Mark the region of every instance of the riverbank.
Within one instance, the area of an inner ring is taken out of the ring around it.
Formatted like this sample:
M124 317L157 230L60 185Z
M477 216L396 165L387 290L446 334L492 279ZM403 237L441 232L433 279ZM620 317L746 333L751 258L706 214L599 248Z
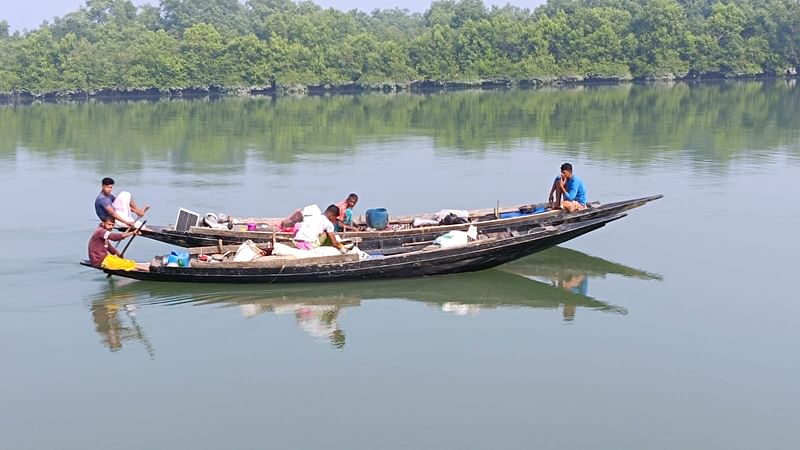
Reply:
M534 89L548 87L660 82L709 82L749 80L758 81L798 79L798 74L779 76L773 74L747 77L694 77L647 79L639 79L616 77L601 78L557 77L525 80L497 79L462 81L417 80L405 83L367 83L290 85L286 86L281 85L242 87L215 86L178 88L163 90L155 88L129 89L70 90L39 93L25 91L13 92L0 92L0 104L24 104L36 102L99 100L105 101L147 99L176 99L232 97L329 95L346 94L387 93L407 92L418 93L453 91L474 89L483 90L510 89Z

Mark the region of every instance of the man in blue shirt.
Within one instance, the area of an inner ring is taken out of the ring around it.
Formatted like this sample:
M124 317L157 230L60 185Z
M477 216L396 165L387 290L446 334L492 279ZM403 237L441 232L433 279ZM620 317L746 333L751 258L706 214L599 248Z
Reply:
M133 219L132 213L136 213L140 218L144 215L150 207L146 205L144 208L140 209L133 200L129 192L121 192L118 197L112 194L114 182L112 178L107 177L102 180L102 187L94 205L96 214L102 222L108 217L113 217L116 221L115 226L120 228L140 226L139 222Z
M560 208L570 212L580 211L586 208L586 196L583 183L578 177L573 174L573 169L571 163L565 163L561 165L561 174L556 177L548 197L548 203L549 207L556 209Z

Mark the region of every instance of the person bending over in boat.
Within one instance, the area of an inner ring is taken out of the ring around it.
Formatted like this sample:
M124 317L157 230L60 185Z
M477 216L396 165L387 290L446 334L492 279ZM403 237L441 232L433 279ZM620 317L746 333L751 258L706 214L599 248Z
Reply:
M95 211L99 219L102 221L109 217L115 219L117 228L135 228L141 225L140 221L132 219L132 212L137 214L139 218L143 217L149 209L148 204L141 209L137 206L129 192L125 191L121 192L117 197L112 194L113 187L115 182L112 178L106 177L101 180L102 187L100 193L95 201Z
M584 185L581 179L574 175L571 163L565 163L560 166L561 171L560 175L556 177L548 196L548 207L555 209L563 209L569 212L573 212L582 210L586 208L586 197Z
M136 233L138 231L132 231L121 233L117 232L113 232L115 221L114 217L106 216L100 223L98 227L91 236L88 245L88 256L93 267L101 267L103 260L110 254L119 255L119 251L108 241L120 241Z
M350 193L346 199L341 202L336 204L339 210L336 220L334 223L335 231L358 231L357 227L353 226L352 210L356 205L358 201L358 195L355 193Z
M323 214L316 214L304 216L303 220L294 238L295 247L304 250L310 250L319 247L326 239L334 247L342 251L344 246L337 239L334 233L334 223L341 212L336 205L330 205ZM315 207L317 212L320 210Z

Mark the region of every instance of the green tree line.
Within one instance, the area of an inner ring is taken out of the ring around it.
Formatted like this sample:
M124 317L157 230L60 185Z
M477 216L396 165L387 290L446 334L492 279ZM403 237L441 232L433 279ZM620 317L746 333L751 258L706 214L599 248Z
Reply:
M307 85L373 85L407 83L414 80L465 81L496 79L516 80L593 79L645 79L701 77L740 77L794 73L800 65L800 0L551 0L532 11L511 6L487 8L481 0L437 0L422 14L400 9L345 12L321 7L313 3L278 0L162 0L158 5L135 6L128 0L87 0L83 7L34 30L11 33L7 22L0 19L0 92L45 92L149 89L166 90L208 86L243 87Z

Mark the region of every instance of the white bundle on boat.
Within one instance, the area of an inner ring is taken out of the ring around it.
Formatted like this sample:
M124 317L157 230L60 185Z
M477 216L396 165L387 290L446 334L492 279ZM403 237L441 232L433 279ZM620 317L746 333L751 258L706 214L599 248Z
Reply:
M438 220L419 218L415 218L413 221L412 226L415 227L428 226L432 226L439 225L439 221Z
M247 240L238 247L233 260L235 262L250 262L258 258L261 254L261 249L251 240Z
M272 255L275 256L293 256L299 258L305 258L329 256L334 256L343 254L338 249L328 246L323 246L308 250L303 250L278 242L276 242L273 248Z
M365 259L369 256L360 250L356 245L352 247L344 253L333 247L329 246L322 246L309 250L303 250L278 242L276 242L273 248L272 255L275 256L292 256L298 258L308 258L334 256L345 254L355 254L359 255L359 259Z
M477 228L472 224L467 231L454 230L446 233L438 237L434 240L433 244L442 248L453 248L463 246L468 244L470 240L474 240L477 239Z
M443 209L434 214L434 218L439 221L440 221L449 215L452 214L460 218L469 219L469 211L465 210L447 209Z
M306 206L302 210L302 215L305 217L317 216L322 215L322 212L318 205L314 204Z

